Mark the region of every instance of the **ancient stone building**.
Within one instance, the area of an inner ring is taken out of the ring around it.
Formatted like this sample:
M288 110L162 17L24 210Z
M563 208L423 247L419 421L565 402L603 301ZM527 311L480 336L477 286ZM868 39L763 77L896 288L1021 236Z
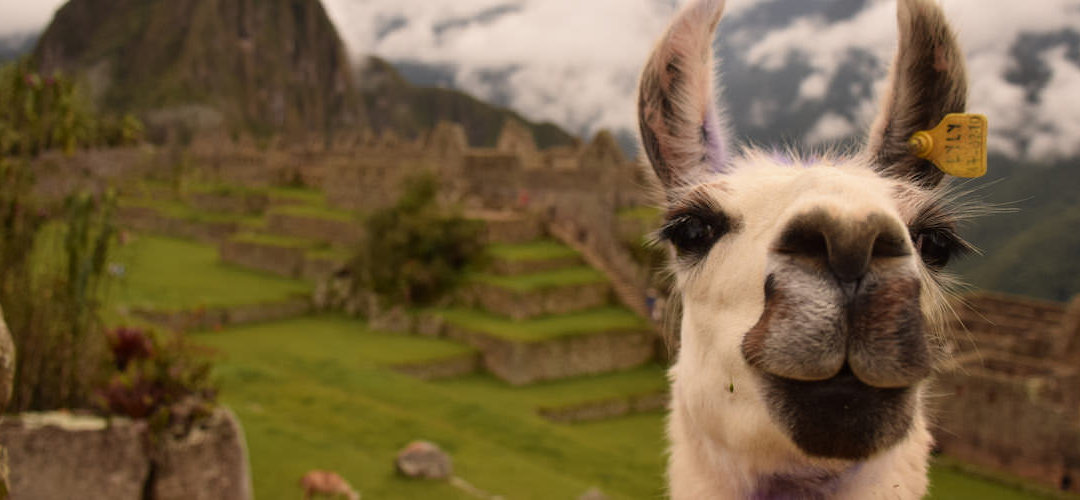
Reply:
M1049 486L1080 493L1080 367L1077 363L1080 346L1077 329L1080 319L1080 296L1067 308L1058 303L985 292L964 296L964 304L956 304L959 319L953 326L954 357L936 380L930 403L936 408L937 444L944 453L970 463L1039 481Z

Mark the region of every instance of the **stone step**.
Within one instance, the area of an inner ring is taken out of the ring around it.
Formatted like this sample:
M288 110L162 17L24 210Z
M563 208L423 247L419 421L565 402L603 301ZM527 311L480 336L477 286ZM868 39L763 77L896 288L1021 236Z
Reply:
M274 208L267 213L265 231L269 234L293 238L298 238L326 243L345 248L355 247L363 239L364 228L359 216L353 213L323 208L296 205Z
M565 315L544 317L525 321L514 321L474 310L462 309L441 310L435 313L444 320L443 334L466 344L480 350L484 368L497 377L513 385L521 385L544 381L623 370L643 365L655 357L655 335L643 320L629 311L617 308L602 308Z
M491 260L489 271L495 274L503 276L514 276L539 273L584 265L580 254L574 250L554 240L538 240L520 244L490 244L487 250Z
M645 392L557 406L545 406L537 409L537 414L550 421L560 423L574 423L606 420L635 414L657 412L666 409L671 396L667 390L656 390Z
M469 277L470 284L463 294L468 304L480 307L489 312L516 320L559 314L566 314L596 308L610 303L611 287L604 274L587 267L573 267L546 272L514 276L479 274Z
M165 236L192 240L212 244L218 244L227 240L245 227L247 222L226 214L208 213L199 214L193 213L184 213L177 207L164 207L139 204L124 203L118 207L116 217L118 226L123 229Z
M313 241L262 234L241 234L223 242L219 248L220 257L224 262L285 277L294 278L300 277L303 273L308 253L318 245Z
M543 226L537 218L528 215L511 212L489 211L470 211L465 214L468 218L485 222L485 240L489 243L516 244L526 243L540 239L544 234Z
M433 360L396 364L390 366L391 370L424 380L438 380L459 377L477 372L481 365L481 356L475 352Z
M345 267L350 257L347 250L331 247L324 242L300 238L295 238L269 234L244 233L222 242L219 247L219 255L223 261L233 265L289 278L298 278L310 280L320 280L328 277Z
M138 308L133 311L134 315L164 328L178 332L185 332L215 330L225 327L284 320L307 315L313 311L310 298L302 295L287 299L262 303L207 307L167 311L163 310Z

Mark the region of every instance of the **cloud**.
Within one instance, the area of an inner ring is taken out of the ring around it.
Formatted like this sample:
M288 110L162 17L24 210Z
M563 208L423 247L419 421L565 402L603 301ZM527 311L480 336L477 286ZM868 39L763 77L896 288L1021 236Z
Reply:
M448 71L450 85L518 110L532 119L551 121L586 137L601 128L635 132L634 95L638 73L649 51L682 0L322 0L353 55L376 54L393 61L426 65ZM1071 96L1080 85L1076 55L1066 51L1062 41L1054 42L1025 57L1040 61L1050 73L1030 100L1030 89L1008 75L1017 68L1016 45L1027 36L1068 31L1080 34L1080 0L1038 0L1038 7L1019 1L943 0L943 5L965 48L971 80L969 109L987 114L991 121L991 149L1015 156L1046 160L1080 154L1080 101ZM779 73L794 61L806 67L788 106L803 107L817 102L837 107L832 89L845 88L838 79L853 77L845 67L854 51L869 55L871 63L858 69L873 77L883 75L896 44L895 0L865 0L855 11L832 21L825 12L840 4L827 0L795 6L788 0L730 0L721 33L735 67ZM0 0L0 34L41 29L63 0ZM806 139L818 140L844 129L835 118L857 116L859 122L846 121L857 130L866 126L875 104L860 94L851 109L824 109L805 124ZM777 117L780 96L730 95L726 97L752 103L743 122L768 129Z
M0 18L0 36L38 31L43 29L51 19L55 11L67 0L0 0L0 10L3 14Z
M992 134L990 147L997 152L1039 160L1051 160L1080 154L1080 111L1073 96L1079 87L1076 63L1065 57L1065 49L1054 49L1043 57L1053 76L1036 103L1027 102L1022 84L1008 80L1008 72L1015 63L1012 49L1022 36L1080 29L1080 0L1040 0L1037 9L1024 2L987 2L983 0L948 0L942 4L966 52L971 91L968 110L989 115ZM765 69L777 69L783 66L793 54L810 65L812 74L803 82L800 95L804 99L824 98L822 80L831 81L850 50L854 48L873 54L883 69L891 59L896 43L895 2L891 0L873 0L860 12L847 20L830 24L818 17L803 18L760 37L747 51L748 64ZM815 128L811 135L821 131Z

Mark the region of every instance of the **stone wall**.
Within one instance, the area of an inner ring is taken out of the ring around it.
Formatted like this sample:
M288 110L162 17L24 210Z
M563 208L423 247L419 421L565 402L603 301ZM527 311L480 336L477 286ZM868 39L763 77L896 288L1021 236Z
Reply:
M250 499L252 495L247 453L240 424L230 411L220 409L181 438L168 434L152 439L146 422L117 418L81 417L63 413L29 414L7 417L0 425L0 440L8 447L11 469L11 497L17 499L62 499L75 498L123 500L220 499Z
M305 267L307 250L300 247L281 246L241 240L230 240L222 242L219 251L221 259L225 262L248 268L260 270L285 277L294 278L301 276Z
M345 248L352 248L362 240L364 231L362 223L358 220L336 219L271 211L267 216L267 231L273 234L306 239L333 244Z
M935 436L938 447L945 453L966 462L1035 480L1056 488L1067 486L1073 491L1079 491L1077 468L1080 462L1080 378L1078 367L1055 363L1042 359L1025 358L1005 353L983 351L958 358L935 381L930 402L936 416Z
M421 362L394 365L391 367L394 371L424 380L434 380L457 377L476 372L480 366L480 356L476 353L469 353L463 355Z
M179 219L167 216L150 207L136 206L121 206L117 212L117 223L120 228L172 237L190 239L209 244L219 244L238 232L239 226L236 222L213 222Z
M633 414L663 411L669 406L670 394L666 391L653 392L613 398L555 407L543 407L538 410L539 414L550 421L562 423L574 423L604 420L621 417Z
M553 287L527 291L520 291L493 285L480 283L470 286L473 301L487 311L516 320L520 320L547 315L564 314L602 306L609 303L610 285L606 283L599 283Z
M957 348L961 351L973 350L976 346L966 339L972 339L979 349L990 349L1024 356L1057 358L1063 353L1061 349L1063 341L1061 327L1065 317L1063 305L1055 302L990 292L979 292L965 295L954 306L960 321L952 326L957 333Z
M305 315L314 309L308 297L299 296L288 300L258 304L249 304L227 307L203 308L191 310L170 311L148 310L136 310L135 314L149 321L173 331L182 332L214 330L225 326L274 321Z
M654 358L654 335L647 331L618 331L585 335L575 335L540 341L526 342L515 341L447 325L446 332L449 337L469 344L482 352L484 367L497 377L514 385L522 385L547 380L554 380L577 376L603 373L636 367Z

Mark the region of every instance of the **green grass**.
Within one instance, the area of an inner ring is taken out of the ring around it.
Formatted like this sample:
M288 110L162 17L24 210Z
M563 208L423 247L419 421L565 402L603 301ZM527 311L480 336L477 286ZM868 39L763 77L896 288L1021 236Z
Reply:
M523 412L532 412L539 408L567 406L586 402L658 392L667 388L667 382L664 369L655 363L638 368L608 374L557 381L551 381L521 386L512 386L490 376L481 374L466 376L442 382L439 385L458 394L480 397L497 397L505 404L513 406Z
M631 374L628 381L614 382L619 376L568 382L562 389L552 384L523 393L495 381L472 377L444 383L426 383L380 368L383 362L425 357L430 350L443 351L445 342L423 338L379 335L368 332L358 323L338 318L312 318L285 323L193 335L195 340L223 353L215 371L222 385L222 398L241 417L249 449L256 496L261 499L293 499L300 493L296 482L303 473L316 467L337 470L368 498L469 498L443 483L404 480L394 473L392 463L396 451L413 439L427 439L438 443L454 456L455 473L482 489L514 499L575 498L590 487L599 486L616 498L655 497L662 485L657 465L663 454L658 427L651 430L653 447L636 438L614 448L615 434L549 423L535 414L527 400L554 401L560 393L572 398L581 391L602 394L605 383L632 385L633 380L654 380L661 377L658 369Z
M541 341L562 337L617 331L636 331L648 328L645 321L630 311L620 308L608 307L562 315L545 317L521 321L515 321L475 310L467 309L446 309L438 312L446 321L465 329L488 334L509 340L526 342Z
M300 281L281 278L220 263L216 249L211 246L177 239L149 236L142 236L116 250L116 260L126 266L124 276L115 280L113 297L116 304L129 307L139 307L166 310L180 310L200 307L240 305L284 300L294 295L310 293L311 285Z
M353 252L349 250L336 247L325 247L323 248L318 248L307 252L306 255L308 259L319 259L332 260L338 262L345 262L353 257Z
M561 287L603 283L607 282L607 277L599 271L589 267L582 266L561 269L532 274L511 276L504 276L478 273L469 276L469 280L520 292L527 292Z
M271 187L266 190L271 200L284 201L301 204L320 206L325 204L325 194L322 190L300 187Z
M117 203L121 206L141 207L153 209L163 216L194 222L215 223L235 223L243 227L258 227L262 221L260 217L229 213L199 211L179 201L163 200L144 200L122 199Z
M476 352L472 348L452 341L399 334L374 332L369 329L364 322L343 316L328 315L300 318L270 323L230 328L227 335L219 333L205 333L197 336L199 341L214 348L220 344L227 346L246 344L246 356L273 358L283 351L303 351L314 338L318 339L320 351L328 353L346 352L356 362L368 367L414 363L454 357Z
M185 190L191 192L204 193L225 196L245 196L262 194L264 190L257 188L232 184L216 183L189 183L185 186Z
M578 257L579 253L571 248L553 240L542 240L523 244L493 244L488 247L489 255L498 259L512 261L538 261L562 259Z
M301 205L285 205L273 208L269 212L269 214L279 214L307 218L323 219L343 222L356 223L360 223L362 217L357 213L333 209L327 207L314 205Z
M243 233L233 237L232 240L238 242L248 243L289 248L315 249L323 245L318 242L301 238L269 234L265 233Z
M582 424L558 426L535 415L535 407L601 397L663 386L662 370L654 365L628 372L515 388L481 374L430 384L391 372L382 365L451 353L456 347L440 340L372 333L361 323L337 317L316 317L253 327L227 329L221 332L196 334L192 338L221 352L216 370L224 400L241 418L249 450L257 499L294 499L300 494L296 481L309 469L326 468L338 471L368 498L422 499L431 498L465 499L469 497L443 483L400 479L393 471L392 460L397 451L414 438L435 441L453 456L455 473L488 492L520 499L575 498L591 486L598 486L614 498L662 498L666 442L662 414L653 413ZM949 469L934 467L931 498L1008 500L1037 497Z

